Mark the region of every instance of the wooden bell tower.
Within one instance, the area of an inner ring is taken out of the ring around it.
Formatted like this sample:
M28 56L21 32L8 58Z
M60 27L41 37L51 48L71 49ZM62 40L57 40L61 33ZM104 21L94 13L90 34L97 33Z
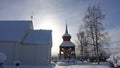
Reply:
M60 44L59 49L59 59L73 59L71 58L75 59L76 58L75 53L75 45L70 41L71 37L71 36L68 32L67 25L66 23L66 27L65 34L61 37L63 38L63 42Z

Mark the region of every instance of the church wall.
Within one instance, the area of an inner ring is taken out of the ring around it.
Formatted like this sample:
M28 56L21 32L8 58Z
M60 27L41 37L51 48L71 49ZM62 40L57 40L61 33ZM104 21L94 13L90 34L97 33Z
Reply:
M34 65L49 64L50 64L51 60L51 53L52 41L50 44L46 45L40 45L36 44L38 45L35 44L31 45L33 44L28 44L24 45L26 44L22 44L19 42L0 42L0 52L2 52L7 55L7 59L4 63L4 64L11 65L15 65L16 60L17 61L20 61L20 64L25 64Z
M7 56L7 60L3 63L5 64L9 64L8 65L14 64L15 59L16 55L15 54L17 49L15 49L17 44L15 43L17 42L0 42L0 52L2 52Z
M35 63L34 57L35 58L36 58L35 55L35 50L36 50L35 46L31 45L22 45L22 47L21 54L22 52L21 57L21 64L30 64L30 65Z
M51 45L37 45L33 44L32 46L32 44L24 45L26 44L22 45L22 52L21 56L22 54L21 60L21 64L26 64L35 65L48 64L49 64L49 58L50 60L49 56L50 54L49 53L49 48L50 50L49 46Z
M49 49L51 48L47 47L50 45L37 45L37 56L36 54L37 58L36 56L37 60L36 58L36 64L40 65L38 64L42 63L40 64L49 64Z
M48 60L49 60L48 62L50 65L51 61L51 55L52 43L52 36L51 34L51 39L50 43L48 47Z
M9 65L14 65L16 61L20 61L20 64L24 64L25 66L25 64L30 65L37 65L46 64L50 64L51 54L51 45L50 44L46 45L38 45L32 44L34 45L30 44L29 45L21 44L18 42L0 42L0 52L2 52L7 55L7 60L3 63Z

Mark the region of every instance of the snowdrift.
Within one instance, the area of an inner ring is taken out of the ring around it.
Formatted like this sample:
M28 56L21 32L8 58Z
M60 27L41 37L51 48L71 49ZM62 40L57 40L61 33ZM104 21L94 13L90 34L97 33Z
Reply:
M120 53L116 53L118 54L113 54L106 60L113 64L114 67L120 67Z

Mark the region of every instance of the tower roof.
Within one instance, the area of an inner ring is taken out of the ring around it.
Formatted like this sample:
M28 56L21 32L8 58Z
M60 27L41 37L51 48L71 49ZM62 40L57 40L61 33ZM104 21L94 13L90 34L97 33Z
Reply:
M66 47L71 46L75 46L75 44L70 41L64 41L59 45L61 46L65 46Z
M71 37L71 36L68 32L67 24L66 25L65 35L64 33L63 37L68 36L66 37Z
M71 37L71 36L68 32L67 25L66 23L66 27L65 34L61 37L63 37L63 42L59 45L61 46L70 47L68 46L72 47L70 46L76 46L70 41Z

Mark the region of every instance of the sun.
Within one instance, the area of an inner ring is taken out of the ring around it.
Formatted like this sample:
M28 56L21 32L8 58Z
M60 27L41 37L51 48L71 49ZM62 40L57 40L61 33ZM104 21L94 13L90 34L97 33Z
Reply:
M43 29L49 29L54 30L55 26L55 22L54 24L55 21L53 19L49 18L44 18L42 21L41 25L40 23L40 28Z
M34 19L34 23L35 29L46 29L50 30L48 29L52 30L56 29L56 27L58 24L58 19L53 15L52 15L48 14L50 15L45 15L41 17L39 16L37 17L36 15L37 18Z
M60 25L61 27L59 20L57 18L50 15L47 15L45 16L40 19L34 20L34 25L35 29L40 30L38 29L48 30L52 30L52 43L53 41L52 46L53 44L52 49L52 54L57 54L59 49L57 48L59 48L59 44L60 44L62 39L61 38L61 33L62 35L61 31L62 33L61 29Z

